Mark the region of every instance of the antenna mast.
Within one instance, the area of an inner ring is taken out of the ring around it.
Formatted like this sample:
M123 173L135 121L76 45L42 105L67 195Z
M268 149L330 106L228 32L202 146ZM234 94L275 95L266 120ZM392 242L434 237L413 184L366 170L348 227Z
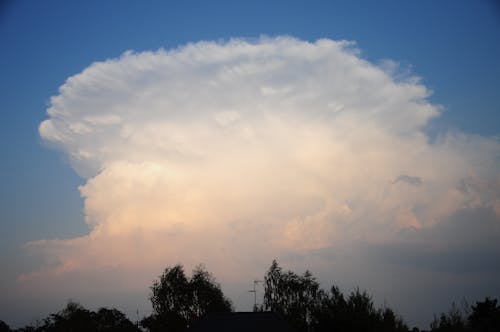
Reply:
M253 289L251 290L249 290L249 292L254 293L254 303L253 310L256 311L257 309L256 292L256 285L259 283L264 282L261 280L254 280L253 283Z

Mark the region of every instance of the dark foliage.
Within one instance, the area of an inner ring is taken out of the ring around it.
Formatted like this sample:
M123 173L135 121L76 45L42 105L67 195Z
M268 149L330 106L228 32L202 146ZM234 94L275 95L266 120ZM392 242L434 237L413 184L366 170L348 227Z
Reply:
M45 319L43 326L38 330L43 331L70 331L74 332L85 331L92 331L96 330L95 321L92 312L84 308L80 305L71 301L65 309L56 314L52 314L49 318Z
M443 313L431 323L431 331L436 332L441 332L456 331L487 332L500 331L500 308L497 304L497 300L486 297L484 301L478 302L470 307L466 306L463 311L459 310L453 303L451 310L447 313ZM466 315L470 310L470 314Z
M138 332L141 330L135 325L122 313L116 309L101 308L96 312L90 311L79 304L74 302L69 302L65 308L57 313L51 315L43 320L41 325L36 327L30 326L16 330L18 332L82 332L86 331L91 332L116 332L120 331L127 332Z
M497 299L492 300L487 297L483 302L477 302L475 306L472 306L472 312L468 318L468 322L469 326L472 331L487 332L500 331L500 306L497 305Z
M7 325L4 321L0 320L0 332L10 332L11 330L8 324Z
M299 331L383 331L408 331L407 327L402 320L390 308L380 309L375 308L372 299L368 294L357 289L346 298L336 286L332 287L330 293L321 290L319 284L308 270L301 276L290 271L284 272L274 260L265 277L264 309L273 311L282 315Z
M100 308L95 315L95 320L97 331L116 332L120 331L129 332L138 331L139 329L121 312L116 309Z
M263 309L275 312L288 318L293 325L300 330L305 330L312 324L313 314L316 310L322 296L322 292L319 287L319 284L309 271L305 271L304 275L300 276L290 271L284 273L275 260L274 260L264 279L265 289Z
M204 268L200 266L195 269L190 279L187 278L181 265L177 265L171 268L167 268L159 280L155 281L151 289L152 292L150 298L153 309L153 314L145 318L141 321L141 326L150 331L183 331L195 321L208 313L217 312L232 312L232 306L230 300L225 297L215 279Z
M430 326L431 326L431 331L440 332L466 331L466 321L462 312L453 302L452 307L448 313L441 313L438 319L436 316L433 321Z

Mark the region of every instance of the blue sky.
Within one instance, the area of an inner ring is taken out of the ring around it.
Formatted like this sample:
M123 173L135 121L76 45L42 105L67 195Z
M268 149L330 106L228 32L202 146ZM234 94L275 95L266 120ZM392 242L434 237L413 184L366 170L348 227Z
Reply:
M0 146L2 157L0 176L0 209L1 213L0 258L3 271L8 271L0 279L2 289L10 286L18 275L37 268L43 262L25 254L23 247L26 242L42 239L69 238L87 234L90 228L85 224L83 201L77 188L85 182L71 167L65 155L47 147L40 137L38 127L47 117L46 112L51 96L57 95L59 87L71 76L77 74L94 62L118 57L127 50L140 51L176 48L187 43L205 40L227 40L234 37L252 38L285 35L312 42L322 38L355 41L363 58L376 65L389 58L421 78L421 83L433 92L430 101L443 107L443 114L427 126L426 130L431 136L451 130L487 137L497 136L500 131L500 65L500 8L492 1L212 1L50 1L3 1L0 7L0 108L2 116ZM32 318L20 315L10 320L19 323Z

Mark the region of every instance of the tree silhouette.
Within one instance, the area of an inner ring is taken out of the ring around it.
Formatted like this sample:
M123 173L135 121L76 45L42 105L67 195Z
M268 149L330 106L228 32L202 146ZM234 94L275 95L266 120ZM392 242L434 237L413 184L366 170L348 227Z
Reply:
M264 309L273 311L282 315L298 330L311 332L320 331L408 331L407 325L390 308L380 309L375 308L371 297L364 291L355 289L346 299L337 286L332 287L330 293L321 290L319 284L308 270L301 276L290 271L284 272L274 259L265 277Z
M448 313L441 313L438 320L436 316L431 324L431 331L438 332L452 332L456 331L458 332L462 331L466 331L465 319L460 311L453 302L452 307Z
M101 308L96 312L86 309L78 303L70 301L64 309L55 314L51 314L49 317L45 318L40 326L35 327L29 326L15 330L18 332L77 332L83 331L92 332L116 332L120 331L127 332L140 332L139 328L132 323L125 315L116 309Z
M500 308L497 304L497 300L486 297L484 301L480 302L476 302L476 305L469 306L465 305L463 310L459 310L453 302L452 307L448 313L441 313L438 320L436 316L431 324L431 331L436 332L459 331L487 332L500 331ZM471 313L467 316L465 315L469 312Z
M320 302L321 293L319 284L308 270L301 276L289 271L283 273L276 260L273 260L272 264L267 273L264 279L265 290L264 297L264 309L278 313L288 318L295 327L300 330L306 330L311 325L315 308Z
M1 320L0 321L0 332L10 332L11 330L8 324Z
M319 307L315 313L316 320L314 330L319 331L346 331L349 325L348 309L346 300L344 296L337 286L332 286L330 293L322 297Z
M471 330L481 332L487 332L500 331L500 308L497 304L497 300L495 299L492 300L487 297L483 302L476 302L476 306L472 306L472 311L468 319L469 325Z
M402 319L394 313L392 309L387 307L383 309L376 308L370 295L365 291L361 291L357 287L346 299L337 286L332 286L330 293L323 297L320 307L318 305L319 311L315 313L316 318L315 320L316 324L313 329L315 331L399 331L408 331L408 328Z
M69 302L66 307L66 308L55 314L53 314L44 320L44 323L40 330L53 332L66 331L76 332L93 331L97 330L92 312L86 309L78 303L73 302Z
M153 284L150 298L153 309L153 314L145 318L141 321L141 325L149 331L158 331L162 330L175 331L183 331L196 320L208 313L213 312L228 312L232 311L232 306L230 300L225 297L212 275L201 266L196 267L190 279L187 278L182 265L177 265L171 268L166 268L163 274Z
M123 313L116 309L100 308L94 316L95 323L97 331L110 332L119 332L117 331L129 332L138 331L138 329Z

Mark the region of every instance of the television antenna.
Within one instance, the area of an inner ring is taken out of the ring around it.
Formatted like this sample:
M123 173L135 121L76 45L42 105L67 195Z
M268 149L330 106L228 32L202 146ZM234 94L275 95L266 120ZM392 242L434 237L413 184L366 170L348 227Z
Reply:
M253 305L254 311L257 309L256 290L256 284L264 282L261 280L254 280L253 283L253 289L248 291L249 292L254 294L254 307Z

